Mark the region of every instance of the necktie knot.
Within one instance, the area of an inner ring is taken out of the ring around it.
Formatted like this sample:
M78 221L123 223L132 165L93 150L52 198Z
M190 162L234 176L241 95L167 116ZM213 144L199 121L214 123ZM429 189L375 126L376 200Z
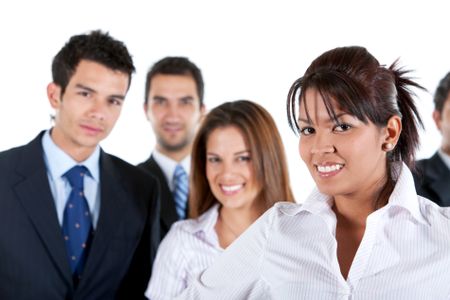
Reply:
M174 176L174 181L175 185L176 185L181 182L185 183L187 180L187 175L182 166L181 165L177 165L175 169Z
M64 175L64 177L66 177L70 184L72 188L80 189L83 190L84 186L84 176L89 173L88 169L84 166L77 165L67 171Z

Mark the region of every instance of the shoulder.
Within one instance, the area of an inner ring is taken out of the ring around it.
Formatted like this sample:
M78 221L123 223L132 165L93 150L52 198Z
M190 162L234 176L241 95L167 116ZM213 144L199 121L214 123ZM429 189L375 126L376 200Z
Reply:
M274 205L273 209L276 210L278 214L282 215L291 216L295 215L301 210L302 206L301 204L289 202L278 202Z
M174 223L170 228L170 229L163 239L158 249L158 254L163 253L160 255L169 256L176 255L176 253L180 253L180 249L187 249L193 244L194 240L198 239L195 233L191 231L193 220L181 220Z
M25 146L21 146L13 148L0 152L0 169L2 169L7 166L12 164L17 161L21 155Z
M422 214L429 224L437 229L443 229L449 232L449 239L450 237L450 207L441 207L432 201L426 198L421 196L417 196L418 198L420 209Z
M114 168L116 171L122 175L122 178L127 179L138 184L142 184L144 182L147 184L152 184L154 181L156 184L156 178L151 174L138 167L131 164L116 156L103 152L102 157L102 161L103 166L107 168L110 167Z

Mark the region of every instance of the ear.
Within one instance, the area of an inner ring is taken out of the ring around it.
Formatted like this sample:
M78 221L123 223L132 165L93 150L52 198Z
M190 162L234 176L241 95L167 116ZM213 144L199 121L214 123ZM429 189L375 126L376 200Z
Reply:
M399 138L402 130L402 124L401 119L399 116L395 115L389 119L385 128L385 133L384 140L382 145L382 149L387 152L393 150L398 141Z
M200 113L202 117L203 118L206 112L206 108L204 104L201 104L200 109Z
M149 109L147 101L143 106L144 112L145 115L147 120L150 121L148 114L148 109Z
M57 109L59 109L59 107L61 103L61 87L56 84L53 82L47 85L47 94L49 102L52 108Z
M200 107L200 112L199 123L201 124L206 116L206 108L204 104L203 103Z
M439 131L441 131L441 122L442 118L440 117L442 117L440 112L436 110L434 110L432 116L437 128L438 128Z

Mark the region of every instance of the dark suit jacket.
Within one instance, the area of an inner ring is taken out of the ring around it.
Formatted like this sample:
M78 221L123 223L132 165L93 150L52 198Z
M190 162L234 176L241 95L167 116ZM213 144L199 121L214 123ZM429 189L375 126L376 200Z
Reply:
M437 152L433 156L428 159L419 160L416 164L416 171L413 173L417 194L427 198L435 202L440 206L450 206L450 171L442 160Z
M0 300L37 299L142 299L149 279L153 260L159 240L159 215L158 186L156 180L141 170L117 158L101 151L100 160L100 180L101 201L99 218L85 268L78 286L74 289L64 242L48 180L41 140L43 132L27 145L8 150L0 153Z
M160 210L160 225L161 239L166 235L169 230L171 225L179 219L179 217L176 211L175 204L172 192L169 187L167 180L162 170L152 155L148 160L138 165L138 167L149 172L158 179L160 186L161 195L160 197L161 201Z

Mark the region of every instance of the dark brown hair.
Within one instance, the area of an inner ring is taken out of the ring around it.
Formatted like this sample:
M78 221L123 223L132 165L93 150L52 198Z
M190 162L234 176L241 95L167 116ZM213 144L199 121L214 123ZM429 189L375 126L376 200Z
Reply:
M200 128L193 143L191 169L189 204L189 216L195 218L205 212L217 202L209 186L206 175L206 147L209 136L215 129L234 126L240 130L250 150L256 180L261 188L258 200L264 202L267 210L277 201L294 201L290 186L285 154L283 144L275 123L269 113L261 106L253 102L245 100L237 101L224 103L210 111L207 115Z
M419 138L418 127L423 125L414 101L411 87L424 89L404 74L410 73L397 66L397 61L387 68L379 63L365 48L355 46L336 48L326 52L314 60L308 68L303 76L294 82L288 94L287 106L288 122L292 129L297 132L299 128L296 115L296 105L304 105L309 120L308 110L306 108L305 93L308 88L314 88L320 93L331 118L337 122L332 102L333 98L338 104L340 109L356 117L366 124L370 121L380 128L386 126L390 117L397 115L402 118L402 132L396 147L389 156L390 161L402 161L412 168L416 149L419 145Z
M74 35L70 39L57 54L54 58L52 64L52 72L53 82L61 87L61 94L64 94L66 87L74 73L81 60L89 60L100 64L112 70L122 72L128 75L128 87L130 86L132 74L135 70L131 56L124 43L113 38L107 32L103 32L98 29L87 34Z
M450 88L450 72L448 73L447 73L445 77L441 79L435 92L434 97L435 110L441 113L442 113L443 108L445 103L449 96Z
M150 69L147 73L146 78L145 88L144 103L148 103L148 97L151 86L151 82L152 78L159 74L168 75L184 75L191 76L194 80L196 84L196 88L199 99L200 105L201 107L203 105L204 91L204 83L201 71L195 64L185 57L170 57L170 56L162 59L155 63Z
M382 65L363 47L353 46L336 48L324 53L314 60L305 72L304 76L295 81L289 91L287 102L288 123L294 131L298 133L299 127L297 120L296 112L300 105L304 105L308 120L311 121L306 104L305 95L306 91L311 88L318 91L331 118L338 124L333 101L338 103L339 109L354 116L366 124L371 122L380 128L386 126L389 119L394 115L401 116L402 130L396 147L388 153L386 164L389 171L391 162L396 161L403 161L409 168L413 169L415 152L419 145L419 139L418 126L424 127L413 99L414 95L410 89L412 87L423 89L420 85L404 75L410 72L398 67L398 59L388 68ZM397 176L388 171L386 185L383 189L375 205L380 204L392 190Z

